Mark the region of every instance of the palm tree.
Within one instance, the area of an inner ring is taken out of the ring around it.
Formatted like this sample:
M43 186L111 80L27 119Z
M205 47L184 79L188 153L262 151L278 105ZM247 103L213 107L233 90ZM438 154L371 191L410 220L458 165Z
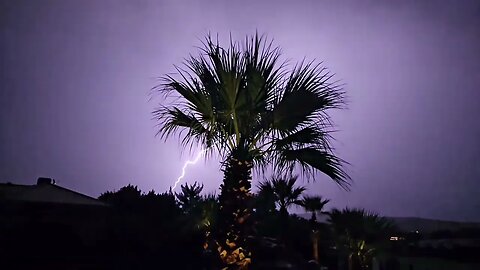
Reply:
M313 213L310 220L314 222L317 220L317 213L322 212L322 211L324 207L330 200L326 199L324 199L320 196L304 196L297 204L303 207L305 211Z
M286 63L279 60L281 50L257 35L246 38L242 49L239 43L231 41L229 47L224 49L208 35L199 56L191 56L186 60L184 69L176 67L179 76L165 75L163 83L154 88L166 95L165 102L153 113L160 125L159 135L166 138L175 133L183 134L182 141L183 146L199 144L210 154L217 153L221 157L224 177L219 198L220 206L218 240L220 253L225 264L244 269L251 262L249 252L245 250L250 226L251 173L254 167L261 171L269 164L275 164L277 171L292 171L297 167L308 176L320 171L344 188L348 188L349 178L342 166L346 163L334 154L330 142L331 120L327 112L331 109L342 108L344 103L344 92L339 85L331 81L333 75L318 64L301 62L288 71Z
M393 227L391 221L374 213L361 209L352 209L346 208L342 210L334 209L328 213L329 218L328 222L332 225L337 241L337 249L347 252L349 269L352 270L359 268L366 268L369 263L375 249L375 245L385 239Z
M304 196L297 204L303 207L307 211L313 213L310 220L312 228L312 242L313 246L312 247L314 260L318 263L319 261L318 242L319 244L320 232L316 221L318 217L316 216L318 212L322 213L323 208L329 201L328 199L324 199L320 196Z
M288 217L288 208L298 202L301 195L306 189L302 186L296 186L297 176L291 176L286 178L282 177L274 176L269 180L259 183L259 189L260 193L271 193L279 209L280 215L284 220Z

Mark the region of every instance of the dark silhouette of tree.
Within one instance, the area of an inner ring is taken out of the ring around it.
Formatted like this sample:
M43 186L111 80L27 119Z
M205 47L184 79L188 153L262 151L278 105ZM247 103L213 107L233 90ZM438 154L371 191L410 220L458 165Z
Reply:
M186 214L190 214L197 209L198 209L202 198L200 194L202 192L203 188L203 184L199 185L196 181L194 184L190 185L189 186L187 182L185 185L181 185L181 193L177 193L175 194L180 206L184 212Z
M206 235L208 244L212 231L217 222L218 210L218 198L213 194L202 196L201 193L204 186L196 182L191 185L187 183L181 186L181 193L176 193L176 197L181 208L185 216L185 223L187 224L196 230L202 230Z
M215 240L212 233L216 231L218 224L218 218L219 208L218 197L214 194L210 194L208 195L202 196L199 209L201 210L200 215L200 219L198 223L198 227L204 235L204 245L203 245L206 262L206 269L211 269L215 268L219 264L218 260L219 258L215 252L214 248L216 248Z
M320 213L325 213L321 211L323 211L324 207L330 200L326 199L322 199L324 198L320 196L303 196L303 198L297 202L297 204L304 208L305 211L313 213L310 220L312 221L316 221L317 219L317 214Z
M318 64L303 62L294 66L292 70L287 71L286 64L279 61L280 50L260 36L246 37L243 48L239 43L231 41L229 47L224 49L208 35L199 56L192 56L186 60L186 69L176 68L180 77L164 76L164 83L154 88L167 96L166 103L153 113L160 123L159 134L163 137L185 130L182 141L183 145L194 144L202 145L208 154L217 153L221 156L224 176L219 197L220 202L218 239L220 255L225 265L231 268L246 269L251 260L246 236L251 233L251 222L249 218L251 214L251 172L254 167L261 169L273 162L278 171L292 171L297 165L307 176L319 171L327 175L342 187L347 188L349 178L343 169L344 161L334 154L330 145L330 137L329 133L332 123L327 112L331 109L342 108L344 103L344 92L339 85L331 81L333 75Z
M273 189L274 188L270 185L264 185L260 184L258 194L254 195L255 202L255 206L254 207L256 211L257 216L264 217L274 214L276 211L276 198Z
M98 199L124 209L132 209L139 208L140 204L140 201L142 197L141 191L137 187L130 184L126 186L119 189L121 190L114 192L108 191L100 195Z
M299 199L302 194L306 189L302 186L296 186L297 176L283 177L279 176L275 176L268 180L260 183L259 187L260 193L271 193L279 209L280 215L284 218L288 218L288 208L293 205L298 203Z
M305 196L296 203L303 207L307 211L312 213L310 221L312 229L312 247L314 260L318 263L319 261L319 256L318 247L320 235L320 231L318 227L317 220L317 213L322 213L323 208L329 201L328 199L324 199L320 196Z
M328 220L332 227L336 237L337 249L342 250L347 253L349 270L359 269L365 269L369 264L375 250L375 245L387 239L388 233L393 229L393 225L391 221L374 213L361 209L354 208L352 209L346 208L342 210L334 209L328 213L329 218Z
M201 202L202 216L202 220L200 224L203 227L210 232L213 231L217 223L219 207L218 200L217 196L214 194L208 194L210 195L203 196Z
M202 245L205 240L205 234L193 223L201 220L200 215L196 215L196 210L188 214L184 213L172 192L166 192L158 194L153 191L144 193L134 186L130 185L114 192L107 192L101 195L100 199L107 202L112 206L108 229L103 242L99 243L99 250L105 250L105 258L113 258L113 269L131 269L137 267L149 269L158 264L161 260L166 268L192 269L199 269L202 265Z

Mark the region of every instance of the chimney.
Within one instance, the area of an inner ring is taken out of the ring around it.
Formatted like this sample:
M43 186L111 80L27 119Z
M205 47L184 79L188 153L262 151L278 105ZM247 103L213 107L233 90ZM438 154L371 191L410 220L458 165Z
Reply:
M37 180L37 185L41 185L50 184L52 185L56 183L55 182L52 178L40 177Z

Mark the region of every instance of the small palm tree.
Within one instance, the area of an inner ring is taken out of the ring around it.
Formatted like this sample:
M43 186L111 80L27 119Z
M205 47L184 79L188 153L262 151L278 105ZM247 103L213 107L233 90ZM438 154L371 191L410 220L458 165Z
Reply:
M331 200L325 199L324 199L320 196L304 196L297 204L304 208L305 211L310 212L311 212L312 215L310 220L312 221L316 221L317 219L317 215L320 211L320 214L324 208L324 206Z
M337 248L347 252L348 258L349 270L355 270L357 267L364 268L369 264L372 254L375 250L374 245L386 239L388 232L392 230L393 225L391 221L374 213L361 209L352 209L346 208L342 210L334 209L328 213L329 218L328 222L332 225L337 241Z
M348 257L349 266L349 270L354 270L357 265L362 269L368 269L368 265L369 265L376 249L372 246L366 244L365 240L357 240L351 239L349 246L350 253Z
M322 213L322 211L325 206L329 201L328 199L324 199L320 196L304 196L297 204L303 207L307 211L313 213L310 220L312 228L312 242L313 246L312 247L314 260L318 263L319 261L319 256L318 247L320 235L320 231L317 225L317 213Z
M302 186L296 186L297 176L283 177L274 176L269 180L260 183L259 187L260 193L271 193L273 196L279 209L280 215L285 219L288 215L288 208L298 202L301 195L306 189Z
M324 68L313 63L301 63L288 70L285 62L279 62L280 50L257 35L246 38L242 49L239 43L231 41L229 47L225 49L208 36L199 56L186 59L186 69L177 68L179 76L166 75L162 84L154 88L166 95L165 102L153 113L160 123L159 134L163 137L168 137L174 133L183 134L182 142L184 146L195 144L202 146L208 154L217 153L221 156L224 176L219 197L219 222L218 241L220 254L226 266L246 268L251 261L247 246L247 237L250 232L251 173L254 167L262 170L269 164L274 164L279 171L291 171L298 168L308 175L321 171L342 187L348 188L349 178L342 166L346 163L334 154L330 142L330 134L332 123L328 113L330 109L342 108L344 103L344 92L339 85L332 81L332 75Z

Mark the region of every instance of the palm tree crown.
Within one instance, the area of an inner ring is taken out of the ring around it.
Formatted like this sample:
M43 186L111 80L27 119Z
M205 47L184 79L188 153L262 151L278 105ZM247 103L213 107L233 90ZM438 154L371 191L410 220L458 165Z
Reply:
M270 179L270 180L260 183L259 187L260 193L271 193L275 199L279 208L281 214L288 214L288 207L298 202L300 196L306 189L302 186L296 186L297 176L292 176L287 178L275 176Z
M354 209L346 208L342 210L334 209L328 213L329 218L329 222L332 226L335 234L336 234L339 245L348 245L352 242L364 241L368 244L381 240L384 240L393 227L393 223L389 219L382 217L375 213L367 211L363 209L353 208Z
M167 96L167 102L153 112L160 124L159 134L164 137L184 130L182 142L184 146L194 143L199 143L210 153L217 152L225 159L235 150L241 149L247 152L256 165L265 165L273 163L280 170L292 170L298 165L308 176L318 170L324 173L344 188L348 188L349 178L343 169L344 161L334 155L330 142L331 121L327 113L329 109L342 108L344 103L344 92L340 86L331 80L333 75L319 64L301 62L288 72L286 62L279 62L280 50L257 35L246 38L243 48L237 43L231 41L227 49L222 48L208 36L198 57L190 56L185 62L185 68L175 67L180 77L174 78L171 74L164 77L164 82L154 88Z
M337 248L344 250L348 252L348 259L349 269L365 268L369 263L375 250L375 244L384 240L393 227L392 222L386 218L382 217L375 213L367 211L363 209L353 208L354 209L346 208L342 210L334 209L328 213L329 217L329 221L332 225L336 238L337 244Z
M330 200L326 199L324 199L320 196L304 196L297 204L301 206L307 211L312 213L311 221L316 221L317 219L316 213L317 215L317 213L322 211L324 207Z

